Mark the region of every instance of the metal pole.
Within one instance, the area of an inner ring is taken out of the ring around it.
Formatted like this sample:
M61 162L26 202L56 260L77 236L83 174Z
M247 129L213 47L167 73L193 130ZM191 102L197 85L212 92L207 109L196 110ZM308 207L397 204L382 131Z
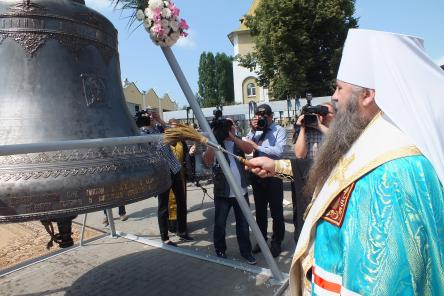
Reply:
M236 198L243 213L248 223L249 224L263 254L266 261L269 266L274 278L278 282L282 282L285 280L283 275L273 258L265 240L262 235L261 231L256 223L249 207L245 200L240 188L237 184L232 173L228 163L222 152L216 150L216 157L231 188L233 188L235 192ZM177 80L195 115L202 130L208 133L210 140L217 144L217 141L211 130L209 124L205 118L203 113L199 106L195 97L182 71L170 47L161 47L164 54Z
M111 207L110 209L106 209L106 213L108 221L110 228L110 236L114 238L116 238L117 237L115 227L112 211Z
M84 215L82 227L80 241L79 245L81 246L85 245L83 243L85 228L87 216L87 213L84 214Z
M0 156L21 154L28 153L33 153L53 151L64 150L99 147L118 145L124 145L153 142L151 143L156 143L164 136L154 134L153 135L149 135L125 137L106 138L92 139L76 140L56 141L41 143L20 144L4 145L0 145Z

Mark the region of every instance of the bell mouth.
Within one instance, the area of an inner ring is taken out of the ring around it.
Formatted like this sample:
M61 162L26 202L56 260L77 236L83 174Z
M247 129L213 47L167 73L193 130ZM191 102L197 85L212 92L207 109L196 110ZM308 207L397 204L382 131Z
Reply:
M8 156L0 156L0 181L2 185L0 189L0 223L19 222L34 220L44 220L91 212L135 202L154 196L166 191L171 185L171 179L167 163L159 154L158 150L153 145L143 144L88 149L69 150Z

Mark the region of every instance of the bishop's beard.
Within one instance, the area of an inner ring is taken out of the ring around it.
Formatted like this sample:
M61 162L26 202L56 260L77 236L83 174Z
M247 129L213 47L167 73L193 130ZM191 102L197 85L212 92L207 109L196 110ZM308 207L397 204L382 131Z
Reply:
M338 111L330 127L329 131L323 141L314 159L314 162L310 170L304 191L304 195L308 197L312 196L316 189L320 190L326 181L338 162L348 151L352 145L362 133L371 120L362 118L359 111L359 103L358 98L361 91L353 91L351 97L346 106Z

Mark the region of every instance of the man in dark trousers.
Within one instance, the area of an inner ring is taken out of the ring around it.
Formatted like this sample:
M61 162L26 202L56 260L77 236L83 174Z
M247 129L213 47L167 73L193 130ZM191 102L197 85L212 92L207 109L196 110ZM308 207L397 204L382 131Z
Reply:
M281 244L284 238L285 228L283 213L283 184L282 180L274 177L265 179L252 175L251 180L253 191L256 213L256 221L266 241L267 239L268 215L267 210L269 206L273 223L273 231L270 248L273 257L277 257L281 252ZM254 151L253 157L263 156L267 156L273 159L280 159L283 152L283 148L286 142L286 132L284 128L273 123L273 113L271 108L268 104L263 104L258 106L254 117L251 121L251 130L247 136L247 142L250 143ZM260 247L256 244L252 251L256 253L260 251Z
M235 197L234 189L228 184L221 167L215 160L215 154L213 148L208 148L203 155L203 160L207 166L211 166L213 170L214 192L215 215L214 232L214 244L216 255L222 258L227 258L226 253L227 246L225 238L226 234L226 224L228 215L231 208L233 208L236 222L236 234L241 256L250 264L256 264L256 260L252 254L252 248L249 236L249 225ZM232 119L226 118L213 121L213 132L219 144L227 150L234 154L245 158L245 153L240 149L246 142L235 136L236 132ZM248 204L248 196L246 172L242 164L235 160L234 156L226 154L225 156L232 172L235 180L242 192Z

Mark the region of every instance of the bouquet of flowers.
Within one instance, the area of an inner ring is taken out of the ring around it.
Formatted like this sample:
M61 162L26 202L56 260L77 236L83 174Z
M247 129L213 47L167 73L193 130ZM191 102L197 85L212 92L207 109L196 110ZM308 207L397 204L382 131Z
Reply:
M179 18L179 13L180 11L171 0L111 0L117 5L121 4L123 9L130 9L135 12L133 15L131 23L135 19L142 21L145 28L150 35L151 38L154 43L163 47L169 47L175 44L181 36L186 37L188 34L184 31L189 28L188 25L184 19Z
M184 31L188 29L188 25L184 19L179 18L179 13L180 11L171 0L135 0L131 1L120 1L123 2L127 2L127 7L130 6L128 2L132 2L131 7L136 9L135 19L142 21L145 28L150 35L151 38L154 43L163 47L167 46L169 47L175 44L181 36L186 37L188 34Z

